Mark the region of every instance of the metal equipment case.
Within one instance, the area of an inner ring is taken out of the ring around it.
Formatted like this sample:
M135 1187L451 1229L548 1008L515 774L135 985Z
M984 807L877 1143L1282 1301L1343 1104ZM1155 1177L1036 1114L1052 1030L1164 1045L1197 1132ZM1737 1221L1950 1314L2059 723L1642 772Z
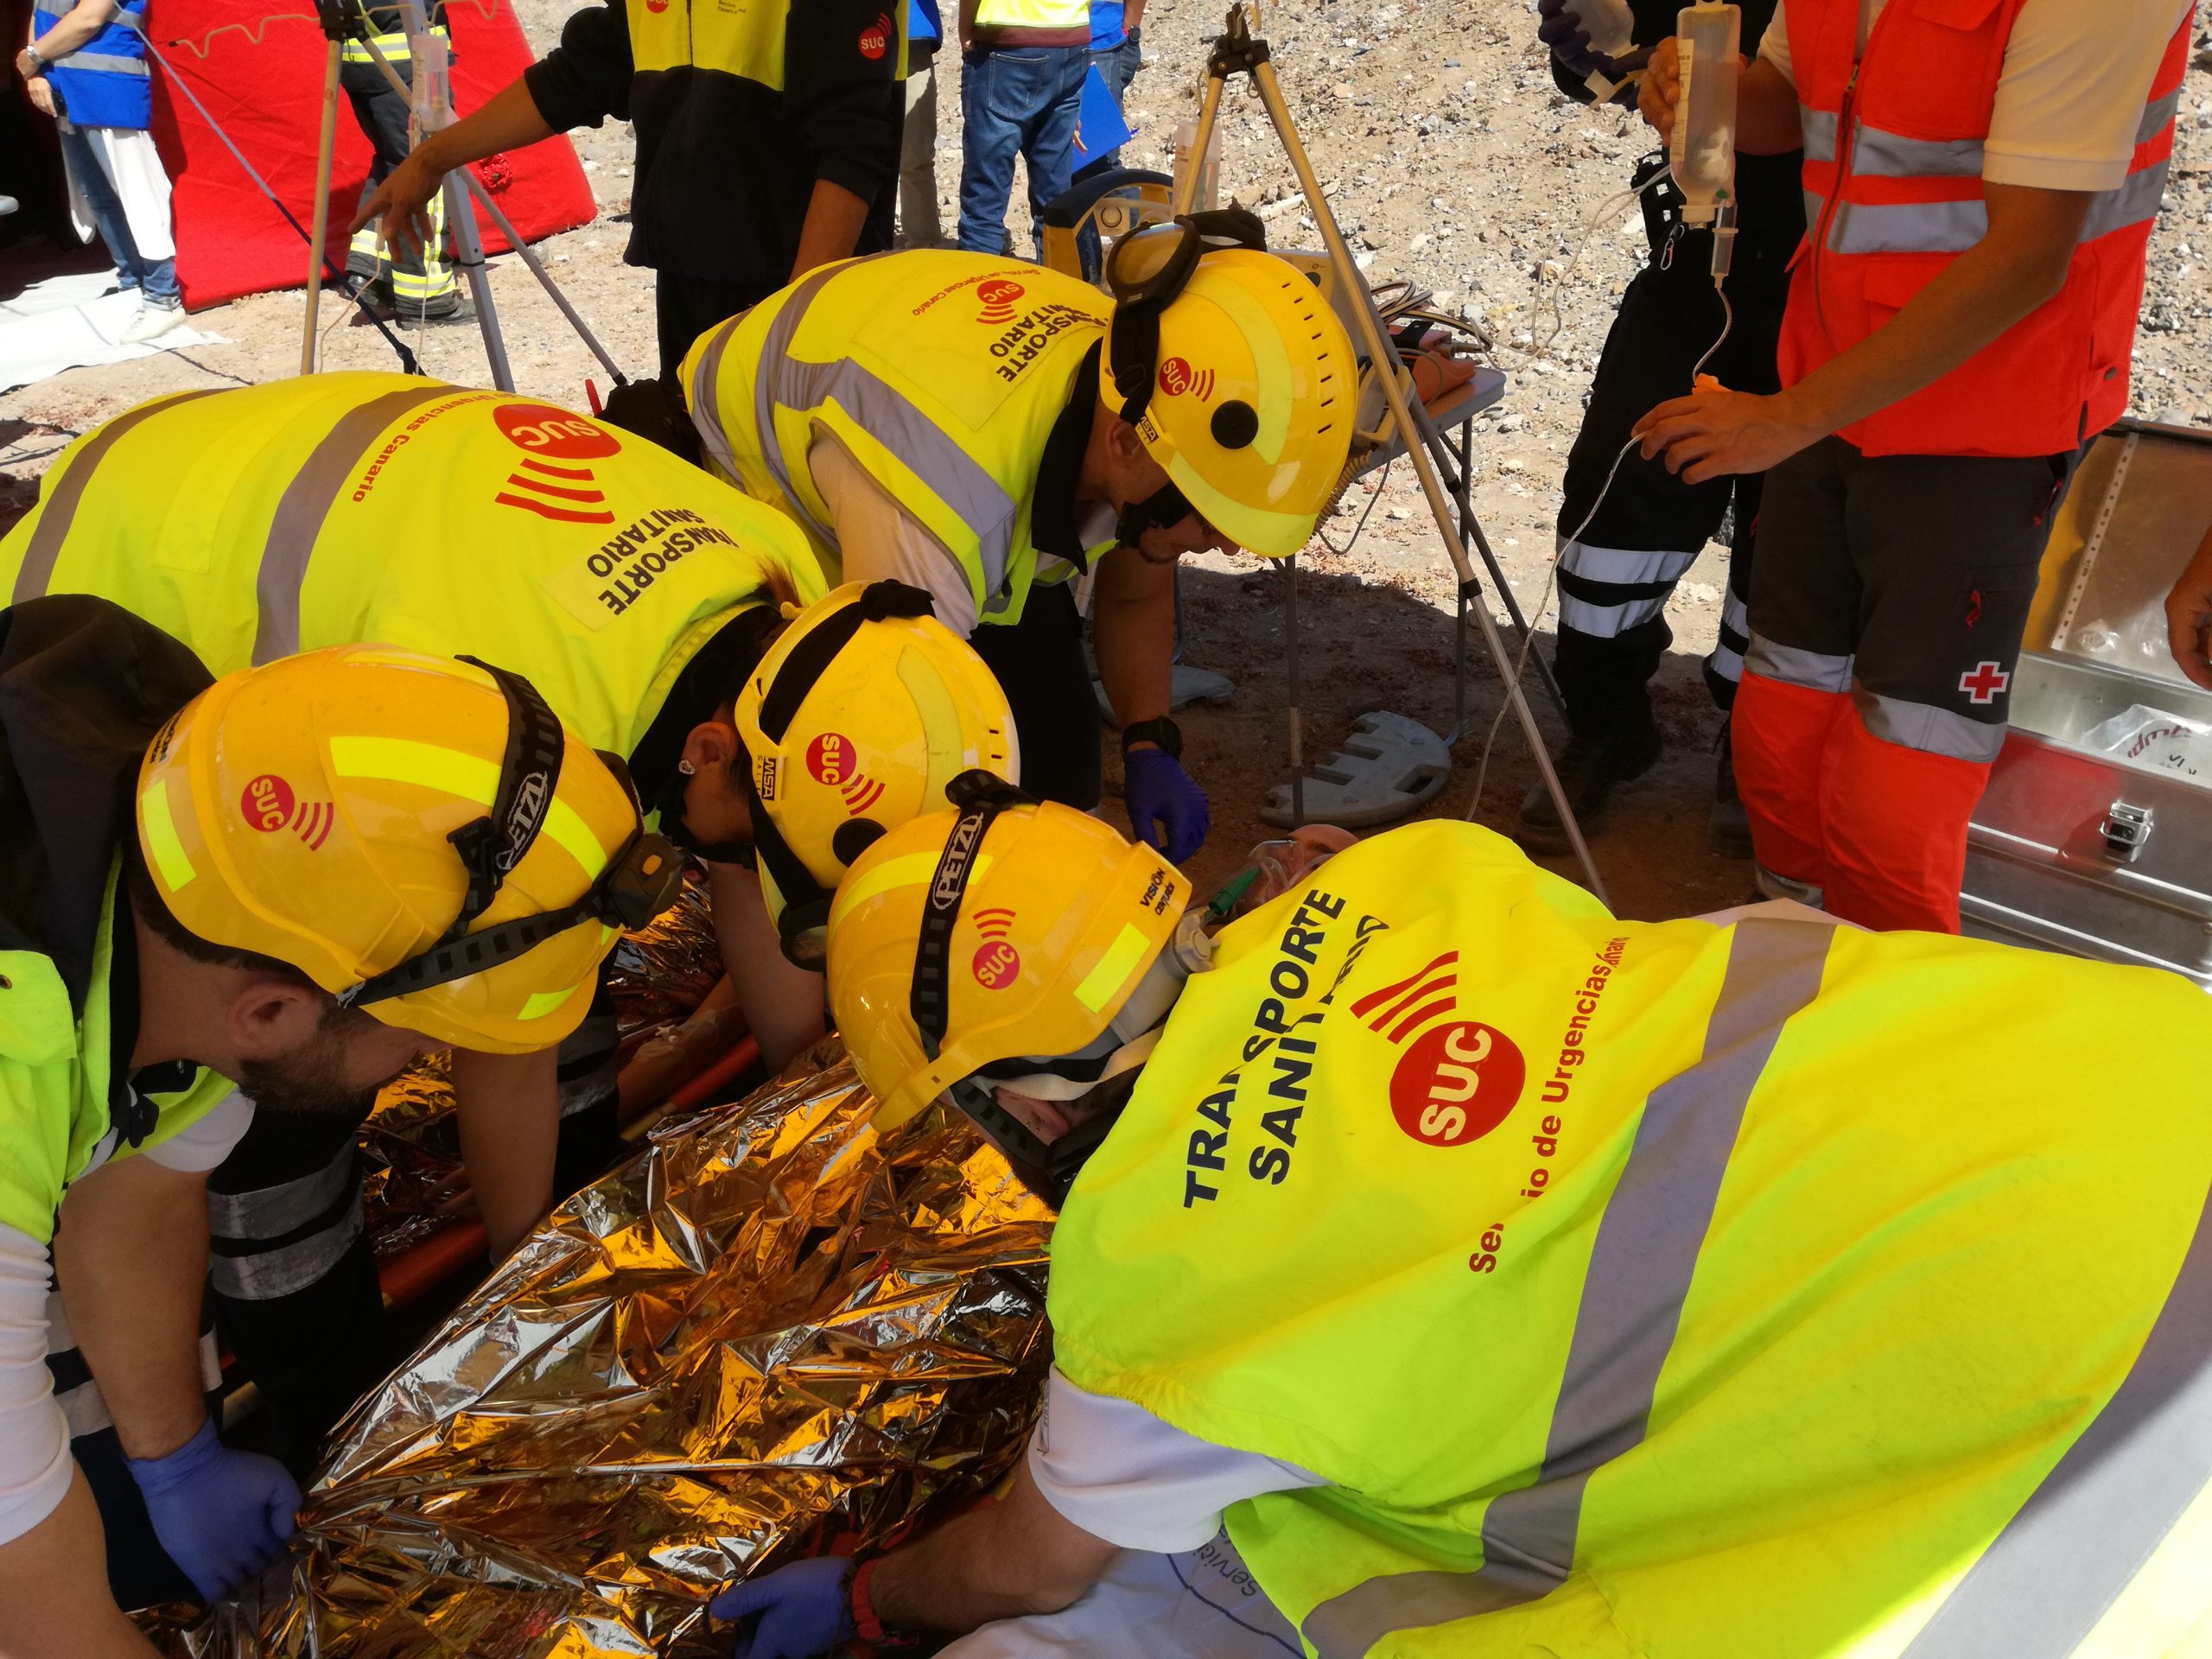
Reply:
M2052 534L2012 694L2010 732L1971 825L1961 906L1965 931L2114 961L2171 968L2212 990L2212 765L2199 764L2212 739L2196 741L2188 723L2212 729L2212 696L2186 682L2168 652L2163 600L2212 522L2212 432L2125 421L2098 440L2083 462ZM2137 741L2113 747L2115 728L2091 736L2106 721L2144 729ZM2177 719L2152 722L2119 718L2139 708Z

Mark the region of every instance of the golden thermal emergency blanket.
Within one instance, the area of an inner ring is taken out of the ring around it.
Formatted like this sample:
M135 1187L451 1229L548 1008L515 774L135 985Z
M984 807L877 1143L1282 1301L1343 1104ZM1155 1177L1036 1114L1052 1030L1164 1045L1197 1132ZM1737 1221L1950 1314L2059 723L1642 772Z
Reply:
M564 1205L343 1424L302 1510L289 1574L273 1573L258 1605L236 1602L164 1638L171 1651L220 1659L391 1659L422 1655L570 1659L727 1652L729 1632L710 1632L703 1608L712 1591L761 1563L836 1537L880 1544L913 1517L988 1486L1012 1462L1030 1428L1049 1357L1043 1272L1050 1217L965 1122L935 1108L880 1141L868 1123L874 1105L832 1043L751 1100L660 1127L644 1152Z

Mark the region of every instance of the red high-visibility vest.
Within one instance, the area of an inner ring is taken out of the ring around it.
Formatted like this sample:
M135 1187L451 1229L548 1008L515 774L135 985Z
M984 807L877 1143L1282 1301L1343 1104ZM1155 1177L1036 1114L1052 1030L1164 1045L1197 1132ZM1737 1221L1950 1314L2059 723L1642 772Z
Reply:
M1879 327L1987 230L1981 157L2009 35L2024 0L1890 0L1861 54L1857 49L1858 0L1790 0L1785 14L1803 133L1807 242L1800 248L1779 347L1782 381L1792 385ZM2148 242L2166 181L2192 22L2183 19L2151 84L2126 179L2094 200L2062 291L1957 368L1912 395L1841 430L1840 435L1868 454L2030 455L2070 450L2123 413Z

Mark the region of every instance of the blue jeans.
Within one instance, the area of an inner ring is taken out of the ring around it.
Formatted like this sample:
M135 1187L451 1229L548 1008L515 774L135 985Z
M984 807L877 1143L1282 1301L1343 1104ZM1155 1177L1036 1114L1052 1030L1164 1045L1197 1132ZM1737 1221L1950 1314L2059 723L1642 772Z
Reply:
M142 289L146 300L162 306L176 306L181 300L173 257L150 261L141 257L132 238L123 205L85 133L72 125L60 130L60 142L71 174L78 182L105 245L117 265L118 283L123 289Z
M1029 200L1041 255L1042 213L1071 183L1073 137L1089 54L1086 47L1005 47L964 54L962 93L963 130L958 245L964 251L997 255L1008 250L1005 218L1017 152L1027 160Z

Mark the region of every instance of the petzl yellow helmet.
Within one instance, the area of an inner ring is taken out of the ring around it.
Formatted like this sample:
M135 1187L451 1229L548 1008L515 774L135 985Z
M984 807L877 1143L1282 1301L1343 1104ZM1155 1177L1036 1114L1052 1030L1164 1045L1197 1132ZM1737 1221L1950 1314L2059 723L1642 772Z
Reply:
M1011 1077L1052 1070L1076 1078L1100 1074L1109 1055L1165 1015L1165 1003L1147 1008L1129 1029L1118 1029L1179 925L1190 892L1188 880L1150 846L1132 842L1102 822L1056 804L1034 804L995 779L972 776L954 785L955 807L891 830L855 862L834 900L829 930L829 982L833 1015L862 1080L878 1097L877 1126L894 1127L988 1067Z
M1355 425L1359 378L1351 343L1325 296L1294 266L1262 250L1257 220L1238 210L1226 210L1140 229L1116 244L1107 270L1117 302L1104 346L1122 410L1180 497L1140 505L1148 523L1170 524L1172 505L1185 504L1240 546L1266 556L1288 557L1305 545L1342 480Z
M582 1021L598 966L622 925L638 925L671 899L681 870L667 843L644 834L628 780L560 723L524 680L503 671L379 645L335 647L226 676L189 704L156 737L142 764L136 807L140 847L166 904L184 929L213 944L287 962L343 1002L443 1042L488 1052L525 1052L558 1042Z
M767 910L794 962L819 966L830 897L855 858L887 830L945 805L947 784L977 767L1014 781L1020 775L1018 741L1006 695L980 657L934 617L929 594L906 584L887 581L842 586L800 613L763 658L736 700L735 725L748 753L755 848Z

